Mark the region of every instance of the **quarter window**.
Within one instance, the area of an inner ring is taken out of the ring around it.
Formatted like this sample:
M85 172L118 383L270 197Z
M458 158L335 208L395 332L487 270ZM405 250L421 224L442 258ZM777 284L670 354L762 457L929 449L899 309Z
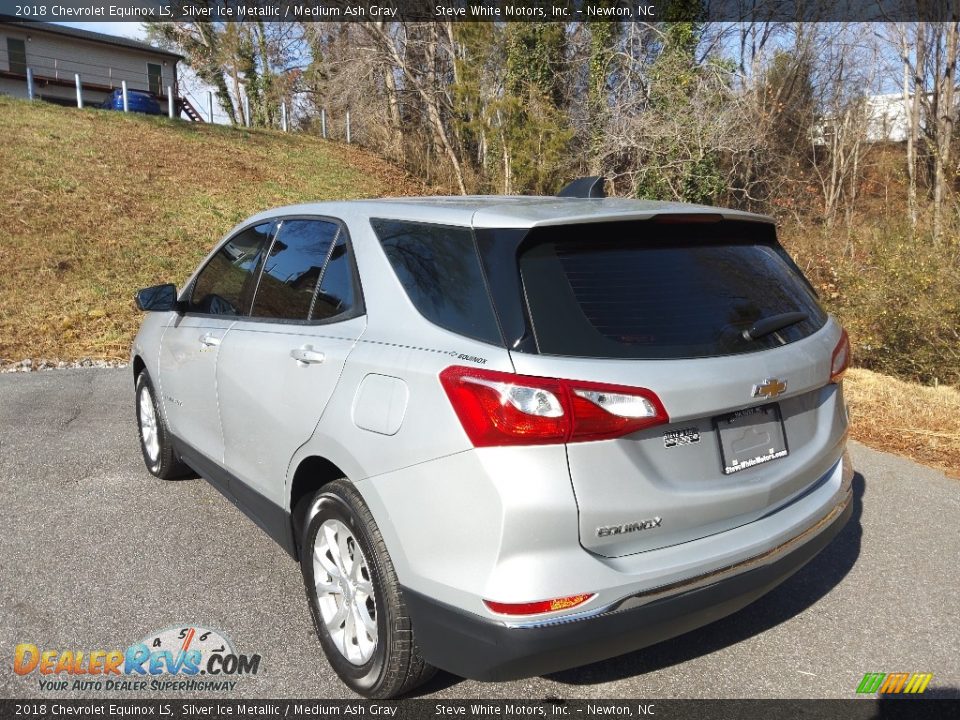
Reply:
M371 222L392 267L408 296L419 312L428 320L441 327L464 336L499 345L503 343L483 277L470 228L378 219Z
M331 252L331 247L337 240L340 228L334 223L315 220L289 220L283 222L265 263L251 314L256 317L306 321L309 317L316 290Z
M220 315L244 315L249 306L255 272L270 240L273 223L265 223L242 231L224 244L199 274L194 284L189 303L189 312Z

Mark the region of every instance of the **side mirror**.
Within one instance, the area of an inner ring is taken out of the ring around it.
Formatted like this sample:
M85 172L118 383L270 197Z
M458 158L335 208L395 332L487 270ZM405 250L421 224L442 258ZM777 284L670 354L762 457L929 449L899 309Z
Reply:
M172 284L164 284L142 289L136 293L135 300L138 309L142 311L147 311L160 312L177 310L179 306L177 295L176 286Z

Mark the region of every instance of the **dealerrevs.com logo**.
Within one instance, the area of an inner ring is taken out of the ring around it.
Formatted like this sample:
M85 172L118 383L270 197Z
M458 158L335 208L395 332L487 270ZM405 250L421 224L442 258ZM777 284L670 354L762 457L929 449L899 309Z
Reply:
M262 657L258 654L238 654L229 639L219 631L185 624L169 627L150 635L124 649L81 650L72 648L48 649L33 643L20 643L15 647L13 670L19 676L37 676L40 691L72 690L122 692L145 690L160 691L233 691L238 677L258 674Z

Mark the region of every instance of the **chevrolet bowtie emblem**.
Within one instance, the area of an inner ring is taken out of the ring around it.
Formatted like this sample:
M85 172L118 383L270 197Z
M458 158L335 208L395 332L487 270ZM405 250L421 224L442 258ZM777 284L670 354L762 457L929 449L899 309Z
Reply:
M778 396L787 390L787 382L776 378L767 378L760 384L753 385L752 393L752 397L761 397L770 399Z

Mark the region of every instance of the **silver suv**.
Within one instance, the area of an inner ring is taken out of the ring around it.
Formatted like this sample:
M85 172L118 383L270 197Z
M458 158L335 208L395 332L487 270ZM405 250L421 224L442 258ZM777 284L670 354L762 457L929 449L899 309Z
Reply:
M306 204L262 212L232 229L179 292L170 284L141 290L136 300L147 315L132 348L137 414L145 466L160 479L196 473L209 480L300 563L317 635L332 668L357 694L387 698L409 691L439 668L470 679L501 680L548 673L622 654L689 631L740 609L789 577L830 542L850 516L852 468L845 451L848 424L840 381L851 355L845 330L819 307L814 291L777 241L771 219L742 212L686 205L586 197L433 197Z

